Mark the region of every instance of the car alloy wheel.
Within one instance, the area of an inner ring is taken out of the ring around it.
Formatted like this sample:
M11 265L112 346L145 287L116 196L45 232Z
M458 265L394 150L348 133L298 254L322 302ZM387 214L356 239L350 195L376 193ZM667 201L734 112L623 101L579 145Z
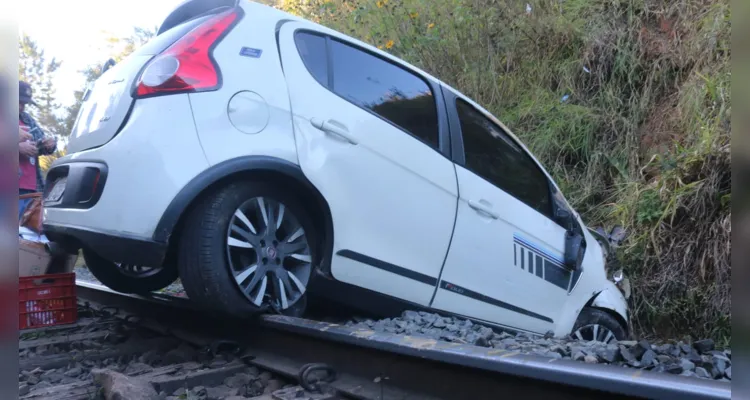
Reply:
M162 269L162 267L151 267L134 265L130 264L120 263L114 263L117 268L121 271L123 275L129 276L135 278L144 278L152 276L158 274Z
M168 264L156 267L148 267L112 261L104 258L90 248L83 248L83 257L87 268L98 281L113 290L124 293L145 294L165 288L177 280L178 276L177 268L172 267Z
M603 325L597 324L590 324L582 326L573 332L572 337L582 341L595 341L602 342L606 344L616 340L615 334L609 329Z
M230 270L237 286L250 302L261 308L268 306L277 310L287 310L304 296L312 268L311 249L302 226L295 215L282 203L267 197L255 197L241 204L234 213L229 224L226 244Z

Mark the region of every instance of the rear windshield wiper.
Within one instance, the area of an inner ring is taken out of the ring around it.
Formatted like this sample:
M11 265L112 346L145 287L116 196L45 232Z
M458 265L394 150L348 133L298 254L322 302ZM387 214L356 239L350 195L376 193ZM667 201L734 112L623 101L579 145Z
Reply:
M114 59L110 58L103 64L101 73L103 74L109 69L115 65L116 63Z

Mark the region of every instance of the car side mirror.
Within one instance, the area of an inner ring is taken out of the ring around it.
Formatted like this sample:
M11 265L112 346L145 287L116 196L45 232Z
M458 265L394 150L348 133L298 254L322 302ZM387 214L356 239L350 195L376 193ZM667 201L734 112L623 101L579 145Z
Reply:
M583 235L580 233L580 229L576 229L577 225L576 220L571 211L566 208L558 207L555 211L555 216L558 221L566 230L565 237L564 263L566 267L572 270L580 270L583 259L585 251L585 244Z
M574 231L567 231L565 235L564 263L570 270L580 270L581 268L586 248L584 238L582 234Z
M561 207L557 207L555 211L555 217L560 224L564 227L567 232L571 232L574 231L575 223L575 219L571 211L566 208Z
M565 266L571 270L576 271L581 270L586 246L583 234L576 218L572 211L563 202L558 200L553 202L554 211L554 217L557 223L561 225L565 230L565 245L563 260ZM551 190L555 193L556 189L551 186Z

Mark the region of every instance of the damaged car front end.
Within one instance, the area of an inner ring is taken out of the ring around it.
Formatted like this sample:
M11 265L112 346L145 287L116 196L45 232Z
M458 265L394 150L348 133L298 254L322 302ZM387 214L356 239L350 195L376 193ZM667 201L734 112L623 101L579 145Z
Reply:
M608 280L612 282L622 294L625 300L629 300L631 293L631 287L630 280L625 273L618 260L615 254L616 249L620 246L626 237L626 232L621 226L615 226L610 232L606 232L603 228L589 229L589 232L595 237L601 248L605 271Z

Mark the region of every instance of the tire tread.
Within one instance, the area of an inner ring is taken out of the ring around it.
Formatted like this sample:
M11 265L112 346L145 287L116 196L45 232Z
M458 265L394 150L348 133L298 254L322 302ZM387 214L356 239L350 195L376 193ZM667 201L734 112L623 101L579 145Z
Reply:
M615 336L617 340L625 340L627 337L627 327L624 327L617 318L612 315L609 311L593 307L585 307L581 312L573 328L572 332L574 332L581 327L590 324L598 324L607 327Z
M135 294L145 294L165 288L177 280L178 276L177 268L166 267L160 272L152 276L144 278L136 278L122 274L114 263L100 256L92 249L84 248L83 255L86 266L93 276L103 284L111 289L122 293Z
M264 182L243 182L231 183L202 199L188 216L180 239L178 258L181 278L188 297L201 307L225 313L237 317L246 317L267 311L250 303L233 281L226 265L226 250L224 236L235 209L244 201L251 197L266 196L280 197L285 203L292 202L296 215L304 212L289 194ZM304 308L304 296L300 308ZM307 216L297 216L306 220Z

